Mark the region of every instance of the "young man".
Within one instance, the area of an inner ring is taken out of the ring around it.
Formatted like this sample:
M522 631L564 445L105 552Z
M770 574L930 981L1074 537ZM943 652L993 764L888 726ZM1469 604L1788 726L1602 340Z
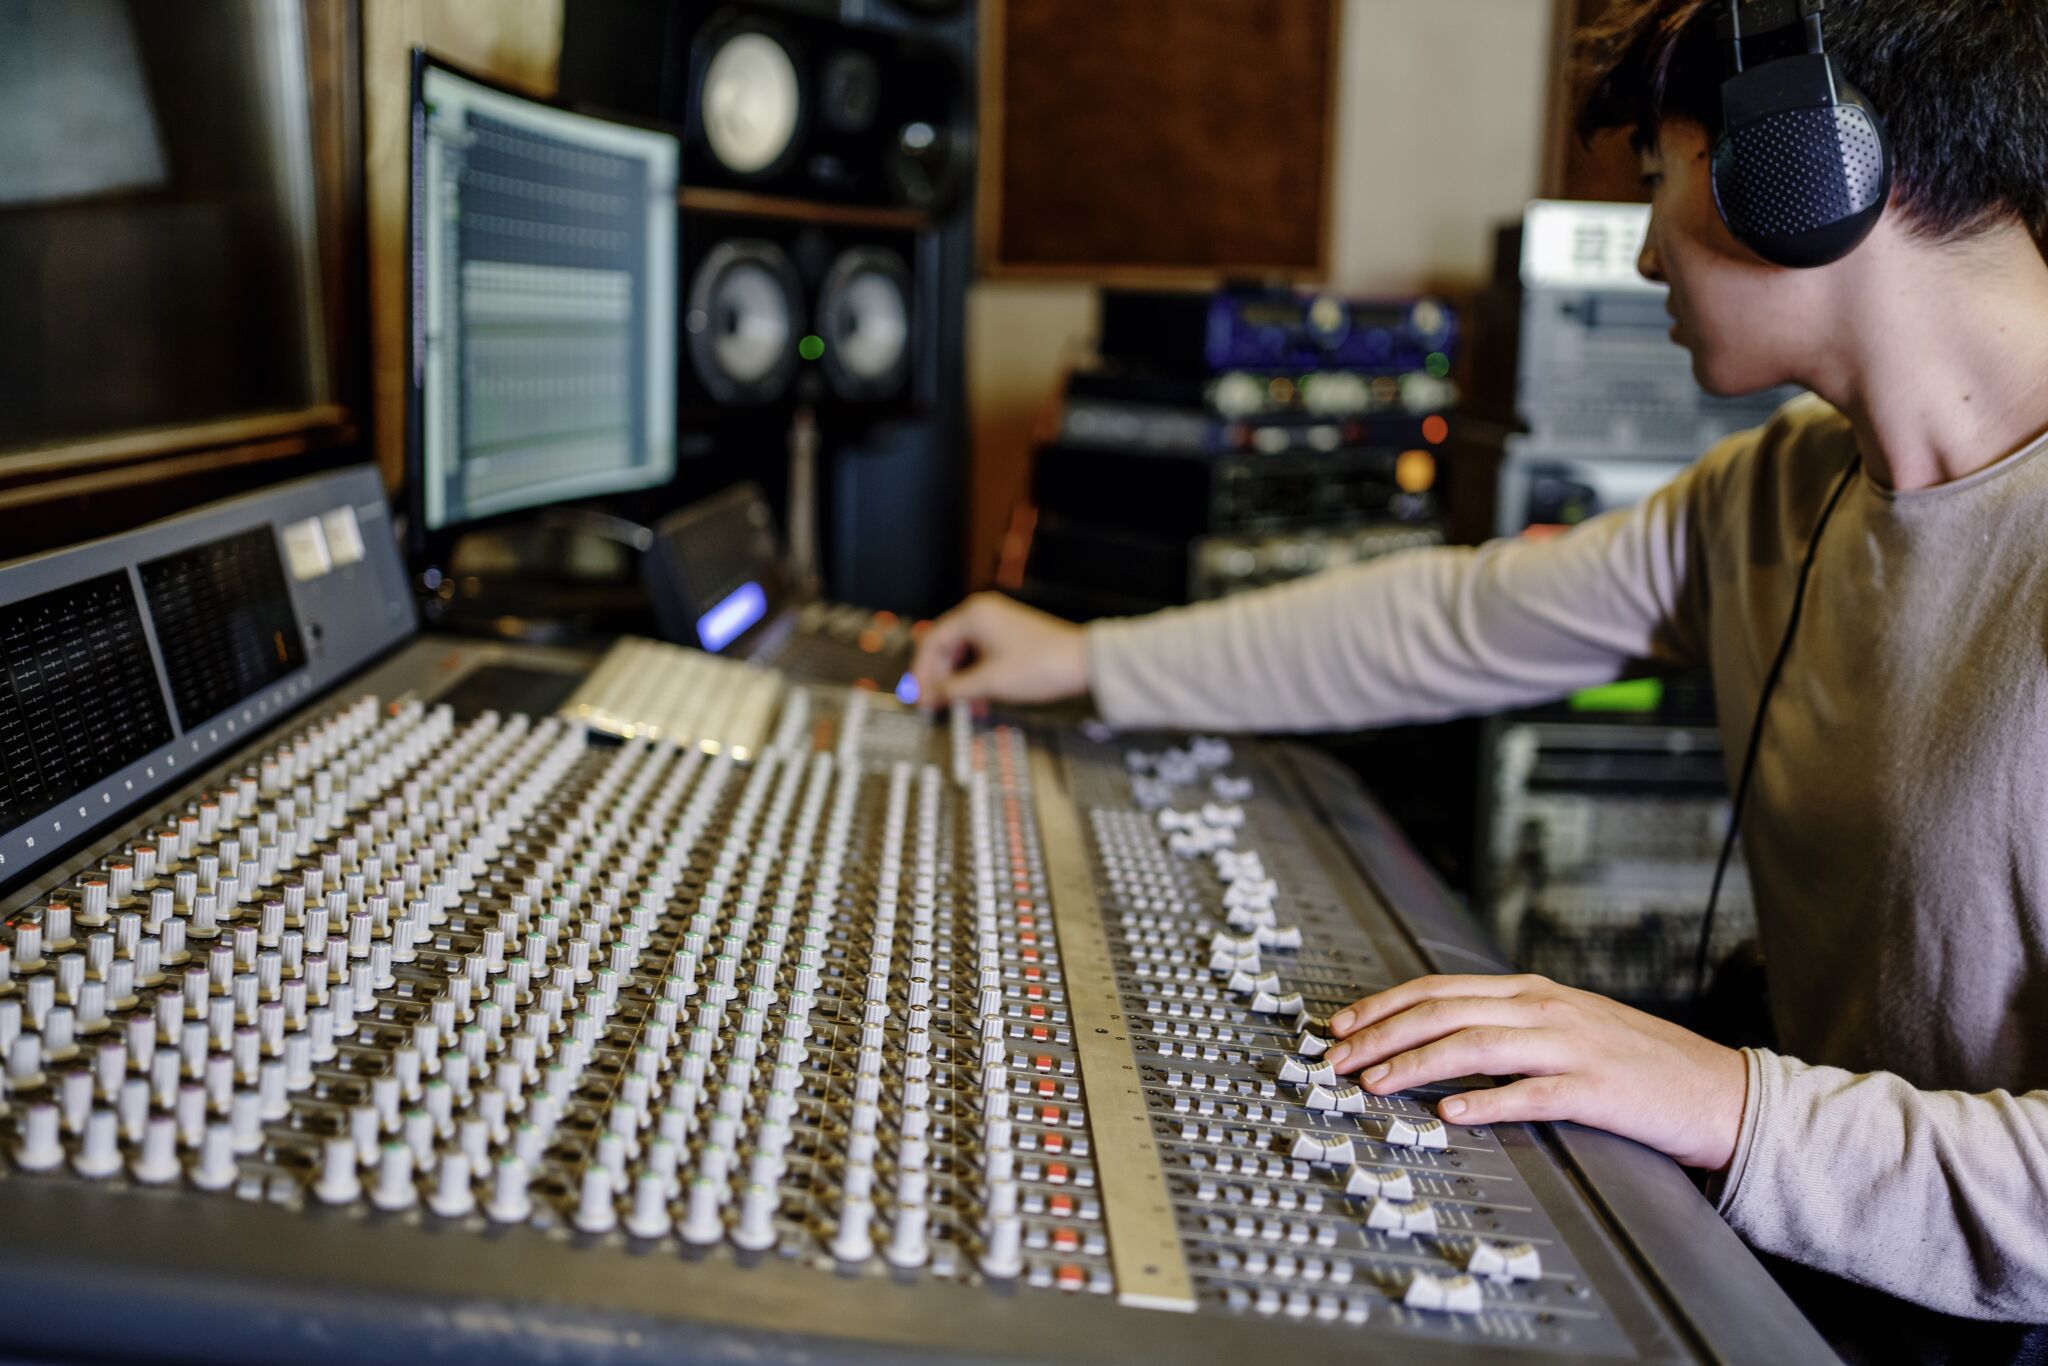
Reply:
M1714 30L1726 0L1619 0L1582 45L1589 78L1584 130L1634 125L1654 208L1640 269L1669 286L1673 331L1707 390L1728 395L1791 382L1812 391L1765 427L1723 442L1660 494L1552 541L1426 551L1211 605L1077 628L984 594L942 619L922 644L915 672L928 705L980 698L1041 702L1091 690L1109 722L1132 727L1334 730L1449 717L1549 699L1639 667L1712 667L1732 785L1817 532L1823 530L1782 678L1767 702L1742 835L1761 924L1779 1050L1732 1049L1598 997L1531 977L1425 978L1362 1000L1336 1016L1338 1066L1377 1094L1478 1073L1522 1078L1441 1103L1457 1123L1568 1119L1626 1134L1707 1172L1724 1216L1758 1249L1953 1317L2048 1323L2048 926L2048 261L2048 6L2037 0L1834 0L1824 14L1829 51L1889 127L1894 192L1876 229L1843 259L1809 270L1771 265L1740 243L1720 216L1709 173L1733 53Z

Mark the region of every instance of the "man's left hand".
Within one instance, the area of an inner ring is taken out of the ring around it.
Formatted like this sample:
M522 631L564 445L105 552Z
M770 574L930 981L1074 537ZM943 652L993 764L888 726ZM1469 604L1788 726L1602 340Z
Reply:
M1573 1121L1633 1138L1689 1166L1718 1170L1730 1163L1741 1127L1747 1073L1742 1054L1642 1011L1534 975L1511 976L1429 976L1368 997L1332 1015L1331 1028L1338 1041L1326 1057L1341 1074L1363 1069L1359 1084L1376 1096L1475 1074L1521 1076L1508 1084L1447 1097L1437 1109L1446 1121L1470 1125L1533 1120Z

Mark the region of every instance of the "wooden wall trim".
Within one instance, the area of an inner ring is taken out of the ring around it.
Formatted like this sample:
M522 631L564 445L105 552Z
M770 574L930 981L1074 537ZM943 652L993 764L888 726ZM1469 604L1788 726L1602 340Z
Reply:
M128 463L62 478L44 479L0 490L0 513L9 513L66 500L172 481L263 462L287 460L341 444L354 436L352 431L333 440L318 440L313 433L299 433L272 440L221 449L209 449L159 460Z
M1330 7L1326 73L1327 105L1324 124L1324 153L1320 194L1322 210L1316 250L1317 265L1314 277L1318 282L1330 280L1335 269L1335 248L1340 132L1338 122L1342 105L1345 24L1344 15L1348 6L1345 0L1337 0Z
M1546 116L1546 129L1540 185L1545 198L1565 198L1571 141L1575 137L1572 82L1570 73L1573 35L1577 26L1579 5L1576 0L1550 0L1552 16L1551 34L1552 78Z
M0 453L0 484L111 464L148 461L171 455L236 448L281 437L300 438L300 450L352 438L355 426L348 411L339 404L326 404L288 412L253 414L192 425L142 430Z
M1003 103L1004 72L1002 34L1004 30L1006 0L981 0L977 37L978 88L975 226L976 274L982 278L991 278L998 268L1002 191L1000 163L1004 138Z
M708 187L685 187L678 192L679 207L685 211L808 222L851 227L911 231L923 231L931 225L930 215L919 209L818 202Z
M318 246L329 399L357 416L366 413L369 397L363 215L361 16L359 0L302 0L319 230Z

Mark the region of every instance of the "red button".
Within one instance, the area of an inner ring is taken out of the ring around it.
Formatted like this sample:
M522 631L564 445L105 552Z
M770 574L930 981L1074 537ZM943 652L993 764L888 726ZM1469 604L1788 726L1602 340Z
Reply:
M1039 1095L1046 1097L1057 1095L1057 1084L1049 1078L1040 1080L1037 1084L1037 1091Z
M1070 1180L1071 1172L1067 1165L1062 1163L1052 1163L1047 1166L1045 1176L1047 1181L1054 1184L1065 1184Z
M1047 1206L1049 1213L1056 1217L1064 1218L1073 1216L1075 1206L1072 1197L1065 1195L1053 1195L1048 1199Z
M1042 1006L1032 1006L1027 1008L1027 1014L1029 1019L1036 1020L1043 1020L1047 1018L1047 1014L1045 1010Z
M1060 1109L1055 1106L1046 1106L1041 1109L1039 1122L1050 1125L1055 1125L1059 1123L1062 1117Z
M1042 1144L1043 1150L1049 1153L1062 1153L1065 1147L1064 1135L1055 1134L1046 1134Z
M1085 1274L1080 1267L1069 1264L1063 1264L1057 1268L1055 1274L1058 1287L1065 1290L1078 1291L1085 1288L1086 1280Z
M1032 1026L1029 1031L1029 1036L1032 1041L1042 1043L1050 1040L1051 1031L1043 1026Z
M1033 1069L1040 1072L1051 1072L1055 1066L1054 1059L1048 1055L1035 1055L1032 1060Z
M1070 1253L1078 1250L1080 1246L1080 1237L1077 1231L1065 1227L1054 1230L1052 1237L1052 1245L1055 1250L1065 1253Z

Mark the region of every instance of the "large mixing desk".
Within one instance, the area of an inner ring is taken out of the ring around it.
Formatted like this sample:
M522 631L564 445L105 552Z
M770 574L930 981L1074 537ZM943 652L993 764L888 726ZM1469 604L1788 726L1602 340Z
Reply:
M595 655L418 637L372 471L302 482L0 571L0 1176L0 1358L244 1361L1011 1361L1794 1362L1832 1359L1800 1316L1674 1165L1630 1143L1569 1126L1456 1127L1434 1117L1435 1089L1376 1098L1329 1072L1326 1015L1363 992L1422 973L1506 967L1346 773L1306 749L1205 736L1129 736L1023 716L924 718L887 699L643 641Z

